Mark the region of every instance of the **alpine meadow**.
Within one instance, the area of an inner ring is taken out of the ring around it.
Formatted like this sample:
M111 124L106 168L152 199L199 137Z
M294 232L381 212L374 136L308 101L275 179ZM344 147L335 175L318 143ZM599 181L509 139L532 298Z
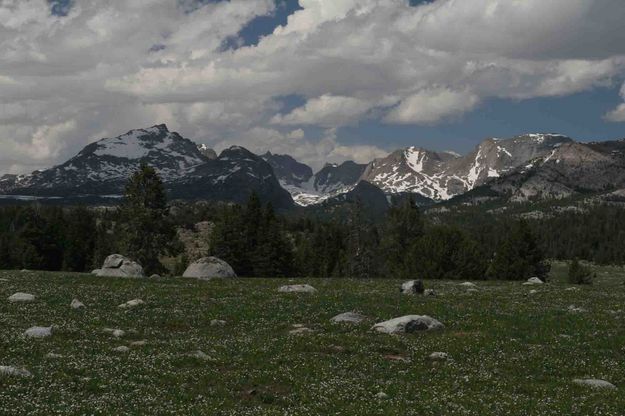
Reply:
M174 415L257 416L625 415L625 206L625 3L621 0L175 0L0 0L0 415Z

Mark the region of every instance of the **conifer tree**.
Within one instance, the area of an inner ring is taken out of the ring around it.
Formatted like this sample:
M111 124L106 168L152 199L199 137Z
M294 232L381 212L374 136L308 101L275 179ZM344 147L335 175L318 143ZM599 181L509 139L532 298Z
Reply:
M160 177L152 167L142 164L137 172L130 178L126 187L124 198L119 213L119 221L123 236L122 247L124 254L139 262L147 273L161 273L164 269L159 260L160 255L174 255L181 250L174 225L170 219L165 190Z
M413 198L409 198L390 208L384 226L384 232L380 246L380 251L383 257L385 266L385 273L388 277L401 278L410 278L414 272L409 257L409 252L416 242L422 237L424 224L419 210Z

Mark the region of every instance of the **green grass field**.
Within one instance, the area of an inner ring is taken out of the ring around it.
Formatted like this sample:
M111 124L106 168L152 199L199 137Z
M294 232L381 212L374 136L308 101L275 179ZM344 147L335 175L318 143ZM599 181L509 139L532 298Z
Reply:
M0 415L99 414L283 415L624 415L625 411L625 270L618 268L597 268L598 278L593 286L571 290L563 280L564 266L555 265L551 284L525 287L518 282L478 282L479 293L469 293L456 282L426 281L426 287L437 290L439 297L402 296L398 290L399 281L365 280L296 279L287 283L310 283L319 290L316 294L277 294L277 288L288 281L275 279L245 279L205 282L182 279L134 280L61 273L0 272L0 300L0 365L23 367L33 373L31 377L0 376ZM369 331L373 323L408 314L428 314L446 325L443 331L392 336ZM358 325L329 323L331 316L351 310L366 314L370 320ZM572 384L574 378L600 378L617 385L617 390L597 390ZM21 333L34 326L55 326L51 338L27 339ZM36 302L26 304L9 303L7 298L17 291L37 295ZM117 305L138 297L146 303L133 309L119 309ZM294 324L302 324L315 331L304 335L288 335ZM436 350L450 354L447 362L431 362L427 357ZM120 328L127 333L117 340L103 328ZM68 307L74 297L88 306L80 311ZM213 318L228 321L224 326L210 326ZM124 345L131 347L129 352L116 352L111 349ZM209 357L200 358L189 355L199 349ZM147 340L144 346L131 346L132 341ZM587 310L583 312L568 311L570 305ZM388 399L376 398L377 392L386 392Z

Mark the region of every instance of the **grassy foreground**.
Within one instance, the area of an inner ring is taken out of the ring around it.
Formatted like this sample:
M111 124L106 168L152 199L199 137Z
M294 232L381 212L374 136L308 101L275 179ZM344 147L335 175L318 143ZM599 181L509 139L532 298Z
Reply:
M105 278L63 273L0 272L0 365L24 367L33 374L28 378L0 376L0 415L102 414L298 415L623 415L625 410L625 274L620 268L598 268L599 277L593 286L565 291L571 285L561 282L562 266L555 266L553 283L537 287L523 286L518 282L477 282L480 292L470 293L456 282L427 281L425 286L437 290L438 297L417 297L398 294L398 281L311 279L307 280L249 279L204 282L182 279L140 280ZM372 323L407 314L426 314L441 320L447 327L439 332L392 336L370 332ZM329 323L331 316L354 309L370 317L367 322L357 325ZM595 390L573 384L573 378L600 378L614 383L618 390ZM317 294L278 294L277 287L289 283L310 283L318 289ZM21 333L34 326L55 326L52 338L26 339ZM10 304L6 298L18 291L38 296L33 304ZM431 362L427 357L436 350L450 354L447 362ZM119 309L117 305L138 297L146 303L131 309ZM289 336L294 324L303 324L315 332ZM127 333L117 340L103 328L120 328ZM68 307L74 297L88 306L80 311ZM131 347L128 352L116 352L111 349L124 345ZM228 321L222 326L210 325L213 318ZM188 354L201 350L209 357L193 357ZM568 311L569 305L585 309L585 313ZM131 346L132 341L146 340L145 345ZM376 398L377 392L386 392L388 399Z

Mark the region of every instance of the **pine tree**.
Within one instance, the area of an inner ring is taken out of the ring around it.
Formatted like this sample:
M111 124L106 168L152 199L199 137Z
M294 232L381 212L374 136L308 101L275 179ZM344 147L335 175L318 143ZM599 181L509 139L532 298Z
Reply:
M123 236L122 243L123 253L141 264L147 274L164 272L164 268L158 259L162 255L174 255L182 250L178 240L175 227L169 216L166 193L161 179L152 167L142 164L137 172L130 178L125 191L124 199L119 212L119 221Z
M368 278L377 277L379 272L378 267L378 263L377 250L379 242L379 238L376 227L366 220L364 215L363 208L361 201L357 201L351 208L348 223L349 233L347 239L347 273L349 277L360 278Z
M414 272L408 254L417 241L422 237L424 224L419 210L412 197L401 202L399 206L394 206L390 208L384 226L384 233L380 245L380 251L383 257L385 265L384 272L389 277L406 279L411 277Z
M84 272L93 265L96 240L96 222L92 213L86 207L78 207L70 212L69 219L66 224L64 235L63 270L78 272Z
M489 278L493 279L514 280L523 280L535 276L545 280L550 268L546 262L542 250L539 248L536 236L534 235L526 221L518 221L508 233L505 239L496 252L487 272Z

